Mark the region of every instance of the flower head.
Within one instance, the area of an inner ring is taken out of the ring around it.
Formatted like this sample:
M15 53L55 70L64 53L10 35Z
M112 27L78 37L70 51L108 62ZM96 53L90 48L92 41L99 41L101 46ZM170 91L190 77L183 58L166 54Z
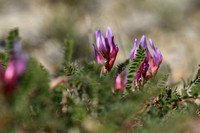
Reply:
M21 48L21 44L19 42L15 42L17 43L14 43L13 48L14 48L13 53L10 58L7 66L5 70L5 72L1 67L0 77L2 80L2 85L5 93L8 94L12 94L16 86L18 79L24 71L26 67L26 64L27 60L24 54L22 53Z
M158 49L154 47L153 41L150 39L149 38L149 43L153 51L153 58L151 55L148 48L147 44L146 37L143 35L140 41L140 45L144 48L142 49L146 49L146 53L144 61L142 63L139 68L137 73L136 74L136 81L138 82L141 78L142 77L146 80L152 76L154 76L156 74L159 67L161 63L163 58L162 59L162 55L161 53ZM136 58L137 46L137 39L135 39L134 45L132 51L131 49L130 58L131 60L135 58ZM150 72L148 72L149 68L150 65Z
M104 68L105 71L104 72L107 70L109 72L113 66L115 60L118 52L118 48L116 44L114 42L114 36L112 36L112 32L109 26L106 33L106 35L105 40L100 30L99 29L96 33L96 43L97 47L93 44L95 52L96 60L98 63L102 64L102 60L101 59L102 58L104 60L106 61ZM100 57L101 55L101 57L100 59Z

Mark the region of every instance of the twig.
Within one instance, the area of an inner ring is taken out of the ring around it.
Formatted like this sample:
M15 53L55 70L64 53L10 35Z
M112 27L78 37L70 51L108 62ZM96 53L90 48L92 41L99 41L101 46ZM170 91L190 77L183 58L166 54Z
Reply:
M54 89L62 83L65 82L69 81L67 80L69 79L65 76L60 76L62 77L59 77L56 79L50 82L50 89L53 90Z
M190 98L186 99L184 101L180 101L173 105L169 106L169 109L171 109L181 104L183 104L187 102L193 102L197 99L195 98Z

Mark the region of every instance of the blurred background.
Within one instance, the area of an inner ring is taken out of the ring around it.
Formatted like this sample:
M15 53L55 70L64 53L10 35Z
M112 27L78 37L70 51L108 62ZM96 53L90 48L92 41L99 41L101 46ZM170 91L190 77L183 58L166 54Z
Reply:
M146 35L147 39L151 38L158 49L162 52L164 59L162 64L168 64L171 68L173 80L187 79L197 68L200 63L200 0L0 0L0 34L1 44L3 44L10 30L14 28L18 28L22 39L23 46L26 52L37 58L49 71L53 75L59 68L63 57L64 39L69 38L74 41L73 61L83 58L93 62L95 59L92 43L95 43L95 31L101 29L102 33L105 35L107 27L110 26L115 37L115 42L119 47L119 51L115 65L129 58L130 52L133 46L134 39L136 38L140 39L142 35Z

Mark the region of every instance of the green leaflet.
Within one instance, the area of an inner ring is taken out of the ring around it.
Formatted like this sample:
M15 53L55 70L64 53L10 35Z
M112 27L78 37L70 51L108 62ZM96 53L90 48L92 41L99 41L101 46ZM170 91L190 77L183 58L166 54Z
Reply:
M16 41L20 40L19 32L17 28L15 29L14 29L10 31L8 36L7 39L8 43L7 48L10 53L13 49L13 43Z
M130 60L128 59L126 60L122 63L118 65L117 70L117 74L119 74L123 71L124 71L127 66L128 64L129 66Z
M144 60L145 59L146 49L143 49L141 45L139 45L139 49L137 51L136 58L132 60L132 63L129 69L127 79L126 89L129 90L131 89L132 83L139 68L141 64Z
M200 87L200 71L197 76L197 78L194 84L196 86Z
M199 71L196 77L196 78L193 83L190 94L193 96L197 96L196 97L200 94L200 71Z
M169 76L168 74L164 74L166 75L161 75L160 79L158 83L158 88L160 89L164 89L168 80Z
M73 40L67 39L66 38L65 45L66 45L65 48L66 46L65 51L65 63L70 63L72 55L73 47L73 42L74 44Z
M9 57L8 53L4 52L1 53L0 51L0 62L1 60L0 64L1 62L4 68L5 67L7 66L8 59L9 61Z

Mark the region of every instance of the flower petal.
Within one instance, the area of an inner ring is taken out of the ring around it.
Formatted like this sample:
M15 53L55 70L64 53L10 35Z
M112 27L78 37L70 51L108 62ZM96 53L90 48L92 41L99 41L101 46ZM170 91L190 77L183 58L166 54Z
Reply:
M157 47L156 49L153 43L152 39L149 39L149 42L151 47L153 51L153 55L157 58Z
M97 63L103 64L102 63L102 61L98 52L94 44L93 45L95 52L96 59Z
M23 54L21 54L18 59L16 63L16 72L17 76L20 76L24 71L26 67L27 59Z
M107 38L110 45L112 42L112 32L110 27L108 26L106 34L106 38Z
M156 48L155 47L153 43L152 39L149 39L149 42L151 47L153 51L153 57L154 55L153 60L154 65L158 66L162 61L162 55L160 51Z
M11 57L8 63L5 73L4 78L5 82L11 82L15 79L13 78L16 78L16 70L15 65L16 67L15 63L16 64L15 58L13 57Z
M105 59L109 60L110 56L109 58L111 49L112 48L109 44L109 42L107 38L105 38L106 49L105 53L106 51L106 54L104 56Z
M140 43L143 48L144 49L148 48L147 47L146 37L143 35L140 41Z
M136 57L137 49L137 39L135 39L133 48L130 53L130 58L131 60L135 58Z
M114 40L114 36L112 36L111 39L111 43L109 43L110 47L110 53L112 53L110 54L115 53L117 45L115 45Z
M117 78L116 79L116 89L119 90L123 90L122 82L121 75L122 74L118 74Z
M15 56L19 56L22 52L22 48L21 43L17 41L17 42L14 43L13 46L14 51L15 55Z
M105 40L100 30L99 29L96 33L96 41L97 47L100 53L103 54L106 50Z

